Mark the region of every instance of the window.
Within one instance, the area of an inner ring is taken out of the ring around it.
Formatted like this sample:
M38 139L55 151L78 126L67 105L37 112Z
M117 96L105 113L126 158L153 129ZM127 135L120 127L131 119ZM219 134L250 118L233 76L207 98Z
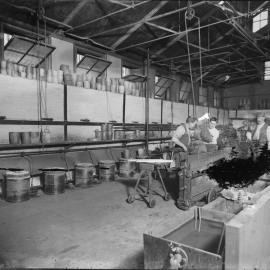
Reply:
M165 99L165 100L169 98L170 93L169 92L171 87L174 82L174 80L170 78L159 76L155 76L155 98L160 99Z
M268 62L265 62L265 69L264 76L264 80L270 80L270 61L266 61Z
M253 30L254 34L256 32L268 24L268 9L267 9L263 11L257 15L253 18Z
M5 33L4 34L4 47L12 37L12 35Z
M77 54L76 59L76 64L77 64L83 59L84 55L80 54Z
M38 66L45 61L46 57L47 59L55 49L55 47L36 40L20 36L14 35L4 34L4 59L20 65L27 66L27 65Z

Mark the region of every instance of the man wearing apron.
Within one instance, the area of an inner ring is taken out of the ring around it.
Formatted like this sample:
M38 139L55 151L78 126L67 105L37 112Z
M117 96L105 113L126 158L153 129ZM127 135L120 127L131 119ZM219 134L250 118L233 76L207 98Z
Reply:
M181 160L182 160L186 159L188 152L188 148L191 142L191 138L194 137L196 132L197 118L191 117L187 117L185 125L184 123L178 126L172 138L172 142L176 145L175 146L173 154L174 155L173 159L175 160L175 167L180 168L181 166Z
M188 171L188 151L192 138L196 137L196 133L197 131L196 127L197 123L197 118L192 117L188 117L185 124L181 124L176 130L173 137L172 136L172 141L175 145L172 158L175 162L175 167L177 174L179 186L179 195L176 203L178 208L183 210L187 210L190 206L191 201L190 198L191 187L190 186L190 177Z

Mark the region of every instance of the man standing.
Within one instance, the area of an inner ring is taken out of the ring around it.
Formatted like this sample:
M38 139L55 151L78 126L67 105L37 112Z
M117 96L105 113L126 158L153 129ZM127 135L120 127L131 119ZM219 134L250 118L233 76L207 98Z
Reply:
M177 148L181 151L183 152L187 152L188 150L188 146L190 145L191 139L191 138L195 136L195 131L197 123L197 118L189 116L186 120L186 123L184 124L179 125L174 134L172 138L172 140L175 144L175 148Z
M268 149L270 149L270 128L265 122L265 114L263 113L258 113L257 116L257 123L256 128L252 131L254 132L247 132L247 139L250 141L254 141L258 143L262 146L266 144L267 142L268 146Z
M211 117L208 124L204 128L203 126L201 132L201 136L202 140L206 143L205 144L211 145L210 144L215 146L215 151L217 147L217 140L219 136L219 131L216 129L217 119L216 117Z

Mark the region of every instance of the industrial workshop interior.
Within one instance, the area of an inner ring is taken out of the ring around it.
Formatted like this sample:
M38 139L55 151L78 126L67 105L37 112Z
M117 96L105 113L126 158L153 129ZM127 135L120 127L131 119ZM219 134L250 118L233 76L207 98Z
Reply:
M0 252L0 269L21 268L133 269L270 270L270 242L268 237L270 220L270 30L269 16L270 1L97 0L0 0Z

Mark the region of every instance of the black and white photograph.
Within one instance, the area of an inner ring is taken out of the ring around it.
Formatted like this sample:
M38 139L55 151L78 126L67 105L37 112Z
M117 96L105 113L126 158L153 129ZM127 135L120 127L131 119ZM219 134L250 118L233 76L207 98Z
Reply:
M270 9L270 1L242 0L217 1L161 0L0 0L0 269L129 269L224 270L270 270Z

